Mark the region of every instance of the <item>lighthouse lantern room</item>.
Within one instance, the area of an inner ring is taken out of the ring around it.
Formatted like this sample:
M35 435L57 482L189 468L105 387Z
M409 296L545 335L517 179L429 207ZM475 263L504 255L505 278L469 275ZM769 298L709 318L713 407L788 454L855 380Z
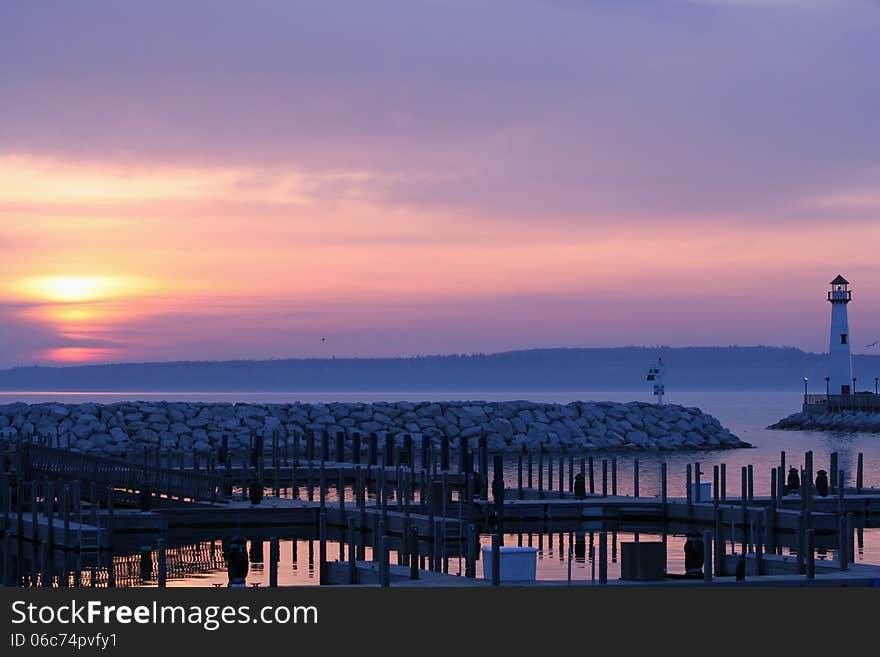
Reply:
M839 275L830 283L831 287L827 297L832 307L830 335L829 364L829 392L833 395L848 395L855 392L851 387L853 382L850 348L851 339L848 325L847 306L851 299L851 293L848 282L843 276Z

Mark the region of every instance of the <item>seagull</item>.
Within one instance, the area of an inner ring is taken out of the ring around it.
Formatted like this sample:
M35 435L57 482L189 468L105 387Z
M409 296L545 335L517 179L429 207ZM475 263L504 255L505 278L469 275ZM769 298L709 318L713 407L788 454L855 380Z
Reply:
M325 336L324 338L323 336L321 339L322 342L325 342L326 340Z
M876 341L872 343L865 346L867 347L864 348L870 348L878 345L879 343L880 345L880 341Z

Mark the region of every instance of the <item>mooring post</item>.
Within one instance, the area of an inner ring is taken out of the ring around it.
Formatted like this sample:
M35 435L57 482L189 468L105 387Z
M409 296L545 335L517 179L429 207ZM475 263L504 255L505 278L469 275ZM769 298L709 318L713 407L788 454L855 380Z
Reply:
M779 495L778 495L780 503L785 495L787 475L786 462L786 455L784 449L780 456L780 464L778 480L779 491Z
M856 488L856 494L862 494L863 484L863 453L859 452L857 456Z
M841 571L847 570L847 561L848 551L846 531L847 524L845 516L840 516L838 520L839 529L838 530L838 555L839 567Z
M805 574L806 570L806 559L805 555L806 547L806 524L803 514L799 514L797 520L798 524L797 531L797 564L798 574Z
M501 548L501 536L499 532L495 532L492 536L492 567L491 576L492 586L500 586L500 570Z
M343 469L341 465L338 467L337 478L337 491L340 516L340 522L344 519L345 497L345 485Z
M167 579L166 560L166 542L164 538L159 538L157 541L157 561L158 569L157 584L159 588L165 588Z
M360 464L361 460L361 439L360 432L354 431L351 435L351 439L352 443L351 450L352 462L355 464Z
M481 499L485 500L488 499L489 478L488 445L487 437L485 435L481 435L479 439L479 461L481 481Z
M748 468L745 466L741 466L741 504L743 515L742 521L744 529L748 524L747 510L748 508Z
M600 584L607 584L607 532L603 531L599 531L599 580Z
M612 495L617 497L617 458L613 457L611 461L612 490Z
M378 464L378 436L376 432L370 432L368 439L368 465L375 466Z
M543 499L543 481L544 477L543 456L543 452L542 450L538 452L538 495L539 499Z
M635 458L633 462L633 495L636 499L640 497L640 474L639 459Z
M568 488L570 493L574 493L574 456L570 454L569 458L568 481Z
M748 486L747 490L748 494L748 500L749 504L752 504L754 500L754 486L753 467L752 463L747 466L747 474Z
M713 468L713 483L712 487L713 493L713 505L717 508L720 498L719 484L720 474L720 469L718 465L714 465Z
M688 519L690 516L693 499L692 484L692 464L688 463L686 466L686 508Z
M668 506L667 483L667 464L665 461L661 463L661 494L662 512L664 520L668 515ZM592 466L592 459L591 464Z
M849 564L855 564L855 559L854 544L853 535L854 517L852 513L846 513L846 540L847 560Z
M433 548L432 552L433 560L433 570L436 572L442 572L442 528L441 523L435 520L433 524Z
M521 452L518 456L518 463L517 486L517 498L521 500L523 497L523 462L522 455Z
M390 430L385 433L384 450L384 463L385 467L389 467L393 466L394 438Z
M727 487L726 464L721 462L720 467L720 500L721 504L726 503L726 489Z
M319 512L319 525L318 529L319 535L319 584L327 584L327 542L326 519L326 514L323 510Z
M431 443L431 438L423 433L420 442L420 456L419 467L423 469L427 468ZM414 463L412 467L414 471L416 467Z
M409 530L408 536L409 544L408 552L410 569L410 580L419 580L419 553L418 544L419 536L417 527L413 526Z
M838 473L838 517L843 519L845 508L845 477L844 472L841 468Z
M765 530L767 522L766 510L762 510L759 514L758 521L756 525L755 548L755 557L757 573L760 576L765 574L764 559L764 542Z
M608 463L607 459L602 458L602 497L604 498L608 496Z
M725 571L724 564L724 554L725 544L724 540L720 508L718 503L713 505L713 512L715 547L714 551L715 555L714 571L716 576L723 576Z
M588 466L589 492L592 496L595 492L594 477L594 461L593 456L588 456Z
M269 557L270 561L269 566L269 586L275 589L278 585L278 581L279 543L279 539L276 537L270 537L270 553Z
M834 451L830 456L829 476L830 482L829 491L832 495L835 494L837 487L837 479L836 474L838 471L838 452Z
M712 581L713 543L713 539L712 532L707 530L703 532L704 555L704 581L708 583Z
M560 456L559 463L559 479L558 488L560 496L560 499L564 499L564 456Z
M551 497L554 488L553 469L553 454L548 454L547 481L547 490Z
M467 528L467 534L465 576L471 578L476 578L476 563L478 546L478 542L476 525L470 523Z
M701 466L699 462L694 462L694 484L695 492L693 501L698 503L703 501L701 493L701 478L702 474L701 470Z
M380 587L390 587L390 566L389 561L388 538L386 535L382 534L379 538L379 564Z
M527 487L531 490L533 487L533 456L530 450L527 454Z
M353 517L349 517L347 520L348 557L348 580L349 584L357 584L356 550L355 522ZM294 554L297 548L294 543Z
M806 575L807 579L814 579L815 577L814 533L814 529L808 529L806 532Z

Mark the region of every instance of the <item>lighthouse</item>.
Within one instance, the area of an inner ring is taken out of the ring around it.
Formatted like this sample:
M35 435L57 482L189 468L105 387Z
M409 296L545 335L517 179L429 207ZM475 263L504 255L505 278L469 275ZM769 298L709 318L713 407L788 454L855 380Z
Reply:
M829 376L828 389L831 395L848 395L855 392L851 387L853 382L850 348L851 339L848 325L847 306L851 299L851 291L848 287L849 283L843 276L839 275L830 283L831 287L827 297L832 307L829 356Z

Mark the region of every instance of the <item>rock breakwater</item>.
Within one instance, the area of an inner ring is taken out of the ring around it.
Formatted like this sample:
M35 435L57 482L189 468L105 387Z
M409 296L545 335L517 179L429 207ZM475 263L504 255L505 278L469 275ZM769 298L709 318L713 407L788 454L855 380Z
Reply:
M750 446L721 425L717 419L695 408L672 405L659 406L645 403L577 402L562 405L520 401L498 402L467 401L425 402L250 404L178 402L123 402L111 404L81 403L9 404L0 406L0 436L9 440L28 440L88 453L122 456L146 448L207 454L219 448L225 436L231 450L245 450L254 435L276 432L293 436L296 432L315 432L321 435L345 432L348 446L353 433L391 433L400 443L406 433L418 440L427 435L438 446L443 436L448 436L454 449L462 438L476 440L485 435L490 451L582 451L616 449L641 450L708 450Z

